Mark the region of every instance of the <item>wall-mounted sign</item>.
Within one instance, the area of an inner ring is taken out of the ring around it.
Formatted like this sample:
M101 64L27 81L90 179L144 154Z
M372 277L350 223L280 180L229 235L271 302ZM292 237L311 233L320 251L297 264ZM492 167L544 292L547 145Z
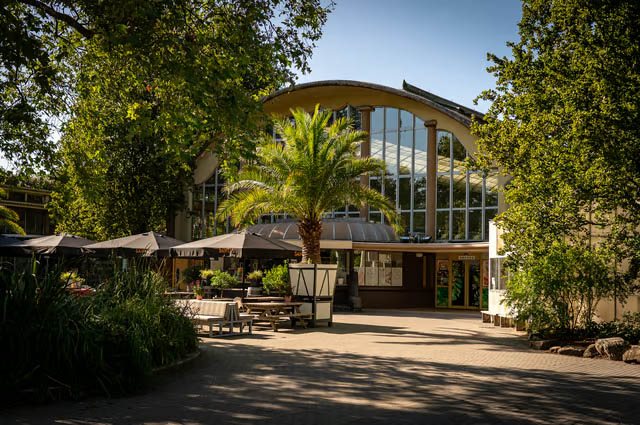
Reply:
M471 255L461 255L456 258L459 260L475 260L476 258L475 256Z

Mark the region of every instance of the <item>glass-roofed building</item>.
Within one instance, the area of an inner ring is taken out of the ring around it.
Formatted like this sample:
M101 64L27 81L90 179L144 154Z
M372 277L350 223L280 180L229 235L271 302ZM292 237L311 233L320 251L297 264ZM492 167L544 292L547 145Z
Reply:
M301 107L311 112L316 104L334 112L334 116L349 116L358 127L369 134L361 149L361 155L383 159L386 163L385 175L378 177L361 177L361 183L369 185L394 201L406 228L405 235L395 235L379 211L351 206L333 212L325 219L321 244L323 261L340 264L335 303L376 308L425 307L484 309L488 306L489 278L489 223L505 206L498 189L502 181L496 173L484 173L465 170L465 159L477 151L475 140L469 129L473 116L482 120L481 113L434 95L404 82L401 90L374 84L352 81L322 81L298 85L277 92L263 99L266 113L288 117L290 108ZM208 237L230 230L225 224L215 225L213 218L223 195L221 189L224 184L213 155L206 153L199 159L195 175L196 186L189 196L189 211L176 218L176 237L186 240ZM266 236L299 243L296 222L282 215L266 215L251 229Z

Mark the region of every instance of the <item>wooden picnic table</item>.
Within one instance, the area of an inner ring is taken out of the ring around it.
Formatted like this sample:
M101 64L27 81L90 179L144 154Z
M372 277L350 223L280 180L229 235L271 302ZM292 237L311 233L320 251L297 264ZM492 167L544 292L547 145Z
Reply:
M273 330L277 333L279 321L290 320L292 330L298 320L306 329L306 319L311 319L311 314L301 313L300 308L303 302L268 302L254 303L251 302L242 304L249 314L254 314L254 321L265 321L270 322Z

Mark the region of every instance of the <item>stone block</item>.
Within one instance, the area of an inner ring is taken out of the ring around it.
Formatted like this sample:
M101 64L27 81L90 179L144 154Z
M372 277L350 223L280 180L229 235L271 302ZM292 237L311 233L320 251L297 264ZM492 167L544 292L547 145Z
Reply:
M558 340L552 339L554 340L545 340L533 341L529 341L529 347L533 349L540 350L547 350L551 348L552 347L560 345L560 341Z
M550 354L551 353L558 353L558 350L563 347L559 346L554 346L549 349Z
M623 361L629 363L640 363L640 345L632 345L624 352L623 357Z
M585 353L585 349L584 347L576 346L566 346L561 348L556 352L561 355L566 355L579 357L583 357L584 351Z
M588 358L592 358L600 356L596 348L595 344L590 344L586 349L584 352L583 357Z
M605 338L596 340L595 345L596 349L600 355L608 359L613 360L622 360L623 353L625 352L627 345L623 338L617 337L610 338Z

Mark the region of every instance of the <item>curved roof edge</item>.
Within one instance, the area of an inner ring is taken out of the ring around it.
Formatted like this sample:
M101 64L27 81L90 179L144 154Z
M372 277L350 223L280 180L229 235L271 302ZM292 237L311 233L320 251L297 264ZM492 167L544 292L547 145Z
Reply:
M323 80L286 87L264 97L262 100L265 103L285 94L300 90L319 87L339 86L340 87L357 87L385 92L413 100L431 107L445 114L458 121L469 128L472 121L472 115L482 120L483 116L481 113L467 108L450 101L446 102L459 108L452 109L446 106L441 102L437 102L427 97L405 90L401 90L378 84L351 80ZM469 117L462 112L472 112ZM438 97L439 99L446 100L442 98ZM428 93L426 91L421 92Z

